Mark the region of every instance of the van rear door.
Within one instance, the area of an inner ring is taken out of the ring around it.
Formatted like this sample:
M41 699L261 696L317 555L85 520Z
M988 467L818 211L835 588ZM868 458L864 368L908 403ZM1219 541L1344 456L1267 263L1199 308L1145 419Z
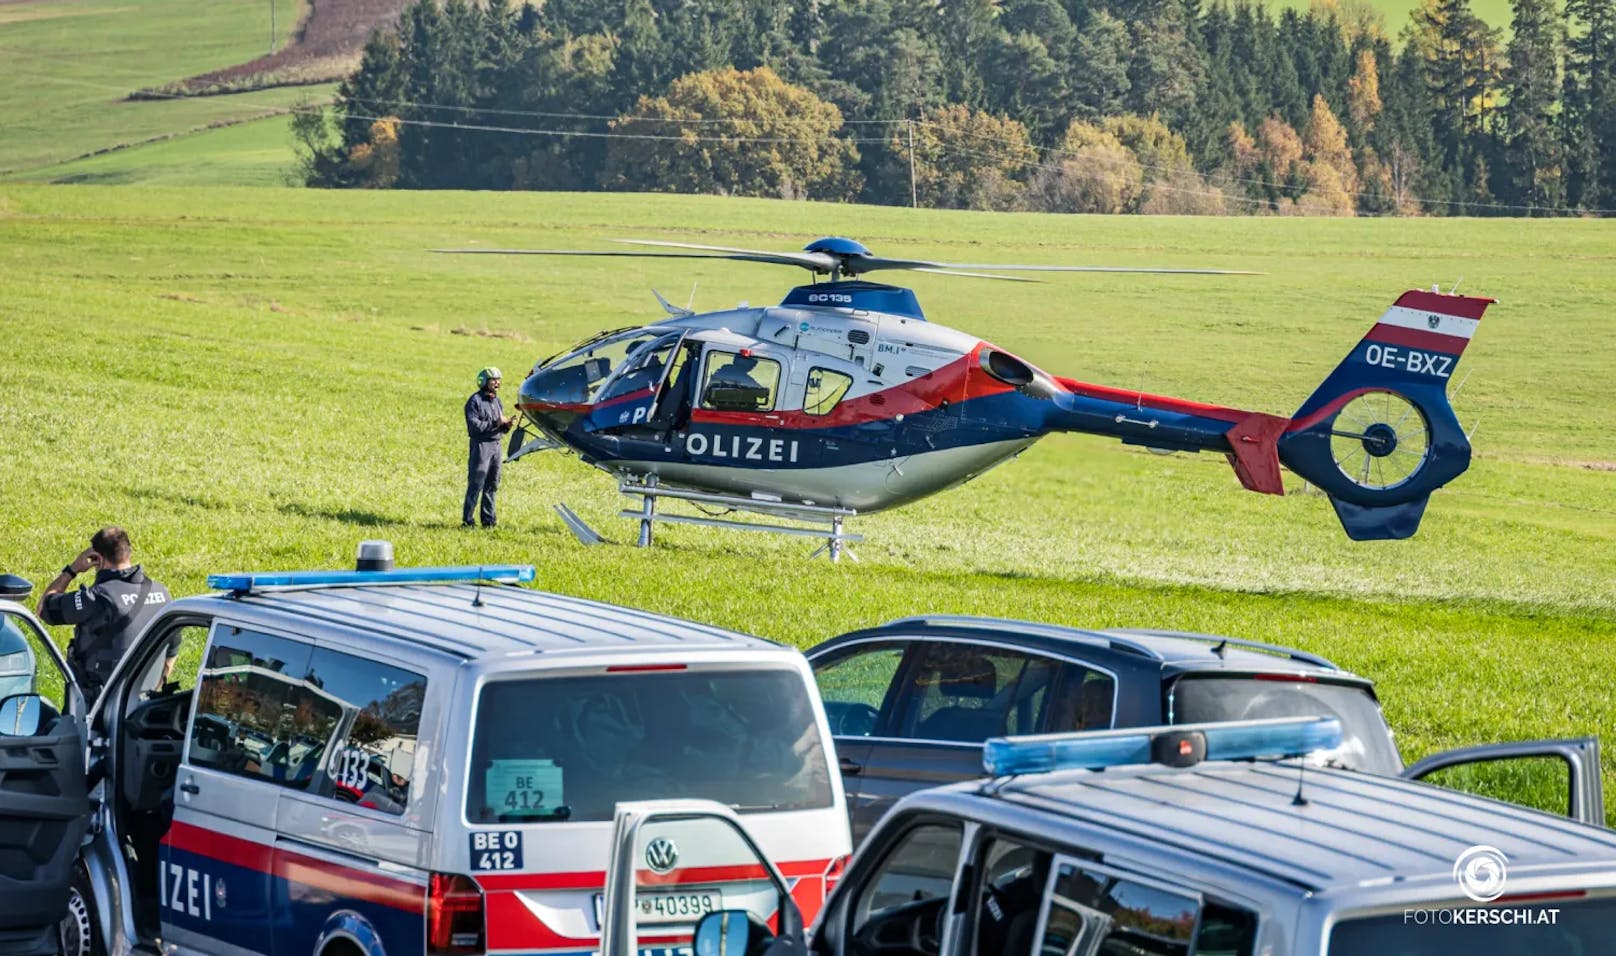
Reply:
M490 668L476 693L461 815L468 833L455 840L440 825L434 870L472 877L484 894L488 949L594 949L600 932L613 815L619 802L653 799L713 800L739 816L789 882L792 896L811 919L851 846L842 789L831 760L830 734L805 660L793 653L698 652L679 660L646 661L645 656L600 655L601 664L519 672ZM755 876L713 861L702 839L690 836L659 845L647 865L659 881L639 921L659 938L688 940L699 915L758 893Z

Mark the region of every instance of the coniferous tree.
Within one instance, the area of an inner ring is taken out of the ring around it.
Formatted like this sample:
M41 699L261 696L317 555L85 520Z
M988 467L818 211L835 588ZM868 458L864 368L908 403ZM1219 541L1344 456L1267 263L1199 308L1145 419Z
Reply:
M1509 173L1510 190L1506 197L1510 202L1533 206L1560 206L1564 200L1563 142L1559 128L1563 46L1563 27L1552 0L1515 0L1511 35L1506 52L1507 65L1502 78L1507 99L1502 108L1504 151Z
M1568 138L1571 172L1568 183L1571 201L1589 208L1616 206L1616 0L1567 0L1566 11L1572 23L1568 44L1567 85Z

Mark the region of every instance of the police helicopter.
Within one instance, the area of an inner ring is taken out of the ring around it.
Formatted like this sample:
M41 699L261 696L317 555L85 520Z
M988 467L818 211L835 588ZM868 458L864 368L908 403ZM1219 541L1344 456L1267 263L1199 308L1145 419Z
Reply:
M610 251L467 249L441 251L492 254L728 259L799 267L813 274L809 284L792 288L779 305L697 313L658 296L667 318L601 333L536 364L520 387L517 404L524 421L511 440L510 459L548 448L566 448L618 478L621 492L640 498L640 508L621 513L640 521L639 545L650 544L653 520L786 532L823 538L832 561L861 537L844 531L845 518L906 504L973 478L1018 454L1047 433L1065 431L1105 435L1154 450L1223 453L1246 490L1283 495L1282 464L1327 494L1348 536L1354 540L1408 538L1418 529L1429 495L1468 468L1471 447L1448 402L1446 385L1491 299L1423 290L1405 291L1291 418L1060 378L989 342L928 320L912 290L861 278L894 269L1026 282L1005 272L1113 272L1229 274L1226 270L963 264L879 257L851 238L821 238L795 253L640 240L619 241L658 248ZM708 509L757 513L790 523L768 524L658 511L658 500L672 498ZM586 543L602 540L564 505L556 506L564 521Z

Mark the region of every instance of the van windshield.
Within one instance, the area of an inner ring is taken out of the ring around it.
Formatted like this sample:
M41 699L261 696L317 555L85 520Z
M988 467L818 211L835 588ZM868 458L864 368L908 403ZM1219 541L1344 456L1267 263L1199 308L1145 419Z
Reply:
M742 813L823 808L833 805L828 763L803 676L794 670L690 670L676 669L490 681L481 692L475 723L465 816L472 823L610 821L618 801L670 798L703 798L730 805Z
M1402 771L1402 764L1381 711L1370 692L1361 686L1303 679L1288 675L1264 675L1235 677L1186 677L1177 681L1171 693L1172 723L1187 724L1256 719L1311 716L1334 717L1340 721L1343 735L1341 747L1319 755L1328 765L1395 776Z
M1455 905L1451 908L1414 909L1381 916L1345 920L1333 927L1327 956L1449 956L1456 953L1484 953L1488 956L1538 956L1542 954L1587 954L1609 952L1611 939L1616 939L1616 898L1537 901L1527 906L1509 905L1506 899L1489 906Z

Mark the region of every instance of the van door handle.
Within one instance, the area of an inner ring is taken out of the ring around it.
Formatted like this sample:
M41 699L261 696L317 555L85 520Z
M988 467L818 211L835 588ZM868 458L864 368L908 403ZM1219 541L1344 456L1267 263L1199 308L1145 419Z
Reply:
M180 785L181 791L188 794L197 795L201 792L199 786L192 782L187 782Z
M862 765L847 758L839 758L839 772L845 776L858 776L862 771Z

